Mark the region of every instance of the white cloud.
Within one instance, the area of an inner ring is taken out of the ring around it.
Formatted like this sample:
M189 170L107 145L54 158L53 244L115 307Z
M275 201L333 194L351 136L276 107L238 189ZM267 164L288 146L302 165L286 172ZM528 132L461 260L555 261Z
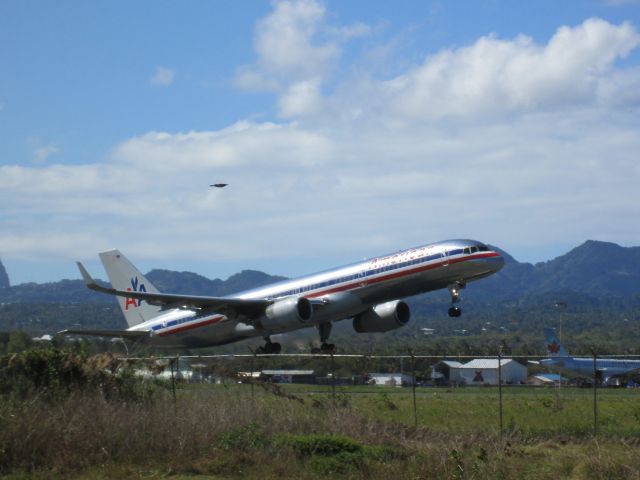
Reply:
M150 83L154 86L163 87L170 86L174 82L175 76L175 69L171 69L163 66L158 66L155 72L151 78Z
M286 92L280 97L279 102L280 110L283 116L288 118L307 115L316 113L321 109L322 97L320 90L320 82L317 78L316 80L303 81L295 84L290 85Z
M314 0L286 1L274 1L274 11L259 22L256 28L254 48L258 57L256 64L244 66L238 69L234 82L237 87L249 90L260 90L276 92L281 96L279 103L281 115L286 118L316 114L320 107L322 86L330 75L341 53L341 44L351 39L367 35L371 30L365 23L357 23L348 26L336 27L326 24L326 8Z
M469 47L444 51L426 59L424 63L388 82L384 91L388 102L395 105L395 114L416 119L435 119L448 116L472 116L563 108L573 105L593 105L599 101L599 90L611 79L611 69L614 61L625 56L640 43L640 36L628 22L617 27L599 19L591 19L574 28L561 27L546 45L538 45L528 37L520 36L513 40L502 40L492 36L481 38Z
M118 246L132 258L152 259L158 267L171 261L201 262L203 269L211 259L225 259L247 269L269 259L307 259L314 254L351 259L444 238L472 237L498 244L520 257L526 250L559 242L577 244L588 238L640 244L637 222L620 220L640 218L637 118L639 96L629 89L640 84L640 69L618 67L615 63L639 45L637 30L629 24L615 25L594 18L574 27L561 27L548 42L540 45L524 35L510 40L488 36L460 48L441 51L387 81L366 72L345 79L327 93L325 73L335 58L327 43L311 41L326 25L324 9L313 2L280 2L258 28L257 38L269 37L256 65L245 67L250 74L274 83L281 114L292 120L278 123L241 121L220 130L176 133L151 132L121 141L103 163L83 165L0 166L0 204L5 205L0 221L0 251L10 256L92 258L99 249ZM322 65L297 67L278 51L295 42L301 43L293 55L305 64L307 53ZM278 41L274 25L280 22L286 37ZM226 189L211 189L207 185L220 181L230 184ZM305 273L302 266L298 271L270 271L288 274ZM293 72L289 80L281 72Z
M274 12L258 23L256 36L255 47L262 67L268 72L278 75L291 75L304 78L309 75L315 76L323 72L331 61L335 59L338 54L337 46L330 42L314 45L312 42L317 33L319 24L325 16L325 8L312 0L304 0L298 2L282 1L274 4Z
M44 146L40 146L34 149L33 162L37 164L41 164L46 162L50 156L60 153L60 148L53 144L49 144Z

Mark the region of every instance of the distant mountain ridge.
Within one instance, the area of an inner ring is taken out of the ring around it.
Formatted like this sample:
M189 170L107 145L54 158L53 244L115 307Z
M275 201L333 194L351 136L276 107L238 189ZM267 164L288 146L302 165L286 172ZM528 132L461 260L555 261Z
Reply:
M505 267L495 275L481 281L472 283L463 293L463 298L479 303L513 301L525 302L541 297L574 297L578 299L590 298L593 302L603 298L640 298L640 247L622 247L613 243L589 240L565 254L549 261L535 264L518 262L506 252L501 252L505 258ZM244 270L224 280L218 279L211 280L195 273L153 269L146 276L160 291L185 294L219 296L227 295L276 282L286 278L252 270ZM3 284L3 268L0 272L0 286L6 284L5 288L0 288L0 303L87 302L114 302L110 296L94 292L86 288L82 280L65 280L42 284L31 283L12 286L8 286L8 277ZM437 295L449 296L444 292Z
M6 288L10 287L10 283L8 275L4 266L0 260L0 289Z
M154 269L145 275L160 291L196 295L222 296L286 279L280 276L272 276L262 272L251 270L245 270L231 276L226 280L216 279L212 280L191 272L179 272ZM0 289L0 303L115 303L112 296L98 293L88 289L82 280L65 280L41 284L33 283L22 284L11 287ZM104 285L110 285L103 281L97 280Z
M211 280L203 276L190 272L178 272L167 270L153 269L145 276L161 291L174 293L198 295L223 296L254 288L278 281L286 279L286 277L276 276L269 275L263 272L252 270L243 270L239 273L232 275L225 281L218 279Z
M640 247L623 247L613 243L589 240L565 254L549 261L534 264L518 262L505 252L501 252L505 258L505 267L497 274L474 285L468 292L474 298L482 298L494 300L514 300L554 294L559 297L573 294L598 298L620 298L640 296Z

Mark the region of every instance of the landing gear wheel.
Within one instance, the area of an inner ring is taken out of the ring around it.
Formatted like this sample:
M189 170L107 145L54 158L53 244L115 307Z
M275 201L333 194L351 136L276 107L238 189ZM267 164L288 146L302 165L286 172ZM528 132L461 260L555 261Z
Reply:
M281 351L281 344L276 342L272 343L273 342L267 342L265 345L257 348L256 351L257 354L279 354Z
M461 309L459 307L451 306L448 311L448 315L451 317L460 317L462 312L461 313Z

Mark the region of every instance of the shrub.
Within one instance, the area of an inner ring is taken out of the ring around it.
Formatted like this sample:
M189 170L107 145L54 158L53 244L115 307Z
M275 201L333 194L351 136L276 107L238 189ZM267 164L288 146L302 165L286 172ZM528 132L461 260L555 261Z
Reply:
M352 439L346 436L334 435L295 435L283 434L277 437L276 442L279 445L286 446L294 450L298 455L308 457L308 456L317 455L329 456L344 453L352 453L361 452L363 447Z
M66 398L71 392L90 391L100 392L105 399L120 400L150 400L154 387L136 376L130 366L123 365L110 354L103 354L88 358L84 355L58 349L32 349L19 354L0 356L0 395L6 395L21 400L34 395L51 401Z

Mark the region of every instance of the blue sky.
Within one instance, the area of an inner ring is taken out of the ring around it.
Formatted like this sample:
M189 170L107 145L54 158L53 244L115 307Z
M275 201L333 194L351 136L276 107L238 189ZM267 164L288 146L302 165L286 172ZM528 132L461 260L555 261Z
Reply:
M83 260L101 277L96 252L117 246L144 270L154 267L196 271L209 277L225 277L247 267L292 276L431 241L460 237L477 238L500 246L522 261L546 261L591 238L628 245L640 245L639 206L640 4L634 1L435 1L135 2L38 2L6 0L0 3L0 164L0 255L13 283L77 278L73 260ZM229 188L212 192L208 183L229 181Z

